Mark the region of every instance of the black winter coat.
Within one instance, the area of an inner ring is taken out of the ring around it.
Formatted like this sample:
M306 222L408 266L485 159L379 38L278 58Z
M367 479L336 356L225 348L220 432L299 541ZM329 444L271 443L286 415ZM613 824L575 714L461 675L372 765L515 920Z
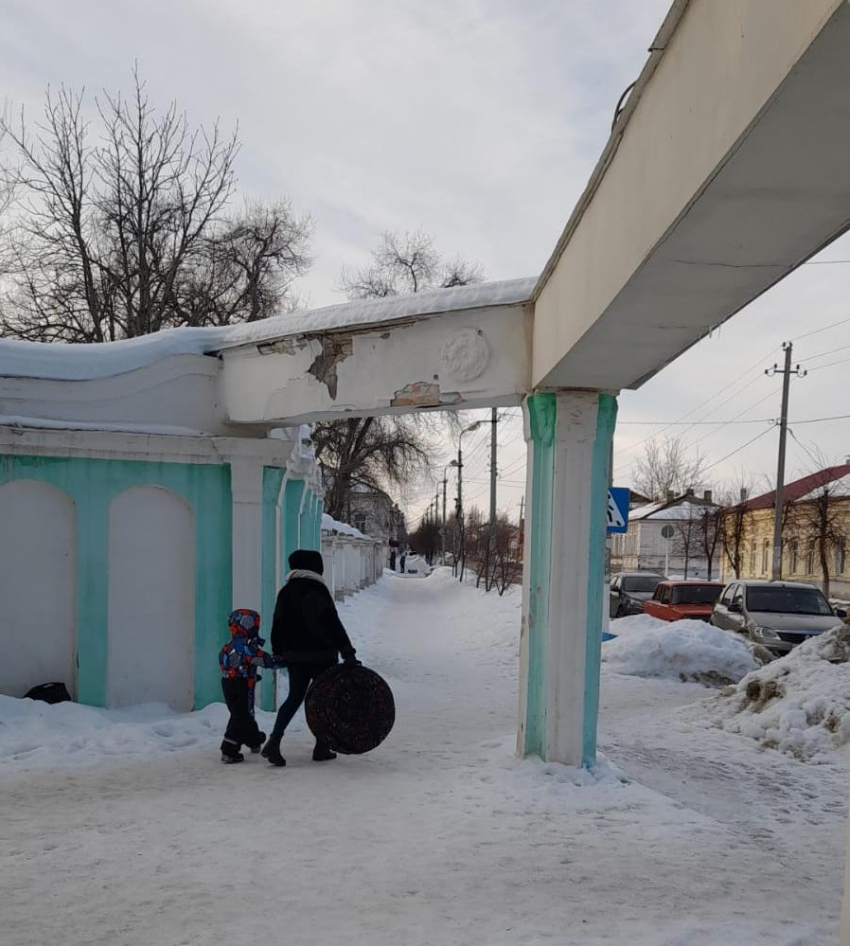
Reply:
M339 654L344 658L354 657L355 651L340 620L330 591L323 583L309 578L293 577L283 587L278 594L273 620L271 639L273 653L283 658L287 664L308 664L337 663Z

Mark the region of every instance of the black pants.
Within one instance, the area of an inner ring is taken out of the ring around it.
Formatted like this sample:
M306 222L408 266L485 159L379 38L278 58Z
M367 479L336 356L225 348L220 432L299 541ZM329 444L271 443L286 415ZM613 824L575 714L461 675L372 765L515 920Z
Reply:
M233 679L222 679L222 689L225 701L230 713L230 717L221 747L222 752L232 755L238 752L241 746L258 747L262 742L261 733L253 714L253 693L249 688L247 679L237 677Z
M289 664L288 668L289 684L289 694L278 710L276 720L269 741L269 746L279 746L281 740L287 727L302 704L312 681L318 676L334 664L322 663L324 664ZM317 741L317 747L322 747Z

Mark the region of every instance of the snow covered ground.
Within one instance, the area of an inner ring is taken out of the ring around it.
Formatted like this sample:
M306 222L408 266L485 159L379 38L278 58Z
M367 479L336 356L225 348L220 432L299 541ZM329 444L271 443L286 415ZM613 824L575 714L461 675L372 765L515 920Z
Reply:
M372 754L318 766L310 761L311 743L301 718L283 743L289 766L277 771L255 756L240 766L220 766L216 749L223 716L219 707L179 717L151 707L119 713L0 700L2 946L197 946L256 943L499 946L506 944L681 946L769 943L773 946L834 946L843 869L846 781L839 755L811 766L717 726L710 713L719 692L695 683L614 673L610 660L604 668L600 743L607 759L594 774L514 758L519 592L486 596L439 571L419 581L390 576L345 605L342 613L363 659L391 680L399 718L387 742Z

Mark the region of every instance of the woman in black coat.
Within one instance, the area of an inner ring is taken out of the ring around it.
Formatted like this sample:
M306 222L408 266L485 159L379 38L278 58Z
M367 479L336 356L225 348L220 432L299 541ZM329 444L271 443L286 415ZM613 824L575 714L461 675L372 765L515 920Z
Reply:
M289 677L289 694L279 709L274 727L262 754L272 765L283 766L287 764L280 751L280 744L286 728L303 702L311 682L329 667L337 664L340 655L347 662L356 662L355 651L339 618L332 596L323 579L323 559L318 551L298 550L289 556L290 572L277 598L271 634L272 653L286 661ZM327 745L317 741L313 754L314 761L326 761L337 757Z

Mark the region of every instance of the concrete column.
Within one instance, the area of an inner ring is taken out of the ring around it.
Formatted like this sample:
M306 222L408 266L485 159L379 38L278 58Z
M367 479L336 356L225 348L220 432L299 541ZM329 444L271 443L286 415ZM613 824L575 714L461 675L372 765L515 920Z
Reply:
M288 572L288 556L299 547L300 515L306 485L303 480L289 479L286 483L283 497L282 510L283 520L281 532L283 545L281 555L282 578Z
M335 593L335 584L336 580L334 562L334 546L335 540L332 534L326 533L321 536L321 550L324 566L324 574L325 582L333 596Z
M595 763L604 585L606 509L611 444L616 414L616 399L610 395L576 391L535 395L526 400L526 438L528 442L528 506L520 664L520 708L518 751L521 755L537 755L546 760L588 766Z
M234 458L230 462L231 467L233 576L232 581L232 604L234 608L249 608L261 612L262 604L262 532L263 468L262 460Z
M314 530L313 512L315 497L311 487L305 484L305 488L302 497L299 515L298 548L305 549L309 549L313 548Z

